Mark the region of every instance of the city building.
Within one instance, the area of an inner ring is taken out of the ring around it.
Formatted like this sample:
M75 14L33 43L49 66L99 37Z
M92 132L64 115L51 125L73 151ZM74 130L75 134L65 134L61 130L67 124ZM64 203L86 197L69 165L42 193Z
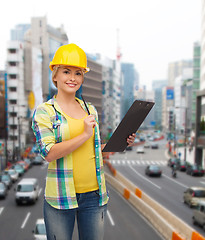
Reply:
M166 85L167 87L167 80L154 80L152 83L152 88L154 92L154 100L155 104L153 108L153 110L155 126L157 129L162 130L162 90Z
M136 82L138 82L138 80L136 79L138 76L135 69L134 64L130 63L121 63L121 70L123 75L121 79L122 81L121 85L122 89L121 100L121 117L122 119L132 104L134 100L134 90Z
M32 112L36 106L51 97L55 89L51 82L51 72L48 67L53 56L58 47L68 43L68 39L62 27L56 29L48 25L46 17L31 18L31 24L21 24L16 26L15 28L11 30L11 39L7 45L7 60L6 64L8 96L7 102L8 106L7 120L8 124L8 149L13 155L13 160L20 156L21 150L25 149L26 145L33 142L33 137L31 127L31 120ZM30 94L33 94L35 100L32 108L31 109L28 103L28 98Z
M183 60L174 62L168 64L168 86L173 87L175 86L175 81L178 76L182 75L183 69L187 68L191 68L193 65L193 60Z

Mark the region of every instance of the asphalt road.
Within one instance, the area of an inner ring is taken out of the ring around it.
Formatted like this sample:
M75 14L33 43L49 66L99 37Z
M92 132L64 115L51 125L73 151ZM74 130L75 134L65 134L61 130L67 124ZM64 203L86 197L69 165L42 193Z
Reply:
M6 200L0 200L0 240L28 240L33 239L32 230L34 229L36 220L43 217L42 207L43 201L43 194L44 190L47 164L40 166L34 166L25 173L24 177L33 177L38 178L40 186L39 197L38 201L33 205L25 205L17 206L15 202L15 190L16 182L9 191ZM110 186L108 184L110 199L108 207L108 213L105 226L105 235L104 239L110 239L114 240L117 239L122 240L127 239L131 240L137 239L141 240L148 239L156 240L163 239L158 234L146 220L122 197ZM78 235L75 227L73 238L74 240L78 240Z
M205 236L204 231L198 226L194 226L192 223L193 210L183 203L183 193L188 187L193 186L200 186L205 187L205 177L193 177L183 172L177 171L177 178L173 179L171 176L171 168L167 166L167 160L165 156L165 146L166 142L163 140L158 142L159 144L159 149L145 149L145 153L143 154L136 153L136 147L134 147L132 151L128 151L125 153L117 153L111 156L110 160L113 166L127 178L139 187L143 191L158 202L164 206L177 216L187 223L203 236ZM145 174L145 167L150 164L154 163L160 166L163 174L160 178L156 177L150 177Z

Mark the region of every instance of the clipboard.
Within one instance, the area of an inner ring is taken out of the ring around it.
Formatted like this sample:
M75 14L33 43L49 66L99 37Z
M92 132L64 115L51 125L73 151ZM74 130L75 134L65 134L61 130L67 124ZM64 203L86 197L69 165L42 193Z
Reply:
M102 151L103 152L123 152L127 146L127 139L129 135L136 132L150 111L154 105L156 103L145 101L135 100L118 126L105 146Z

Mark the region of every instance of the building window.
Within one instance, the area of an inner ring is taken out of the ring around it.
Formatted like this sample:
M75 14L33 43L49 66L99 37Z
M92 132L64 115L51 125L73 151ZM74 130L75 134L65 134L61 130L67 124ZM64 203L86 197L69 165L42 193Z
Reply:
M16 49L9 49L9 51L8 49L9 53L13 53L11 54L16 53Z
M10 87L9 90L11 92L16 92L17 88L15 87Z
M11 104L17 104L17 100L13 100L13 99L8 102Z
M17 125L10 125L10 129L15 130L17 129Z
M9 66L17 66L17 62L9 62Z
M10 136L10 140L17 140L17 136Z
M16 79L17 77L17 75L15 74L10 74L9 77L10 75L10 79Z
M40 46L42 43L42 37L40 37L39 42Z
M10 117L16 117L17 115L17 113L15 112L10 112Z

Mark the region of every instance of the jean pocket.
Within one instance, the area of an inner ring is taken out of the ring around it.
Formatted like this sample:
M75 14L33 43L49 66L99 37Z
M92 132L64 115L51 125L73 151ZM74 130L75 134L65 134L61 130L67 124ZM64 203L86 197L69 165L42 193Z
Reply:
M98 197L99 195L99 190L95 190L94 192Z

